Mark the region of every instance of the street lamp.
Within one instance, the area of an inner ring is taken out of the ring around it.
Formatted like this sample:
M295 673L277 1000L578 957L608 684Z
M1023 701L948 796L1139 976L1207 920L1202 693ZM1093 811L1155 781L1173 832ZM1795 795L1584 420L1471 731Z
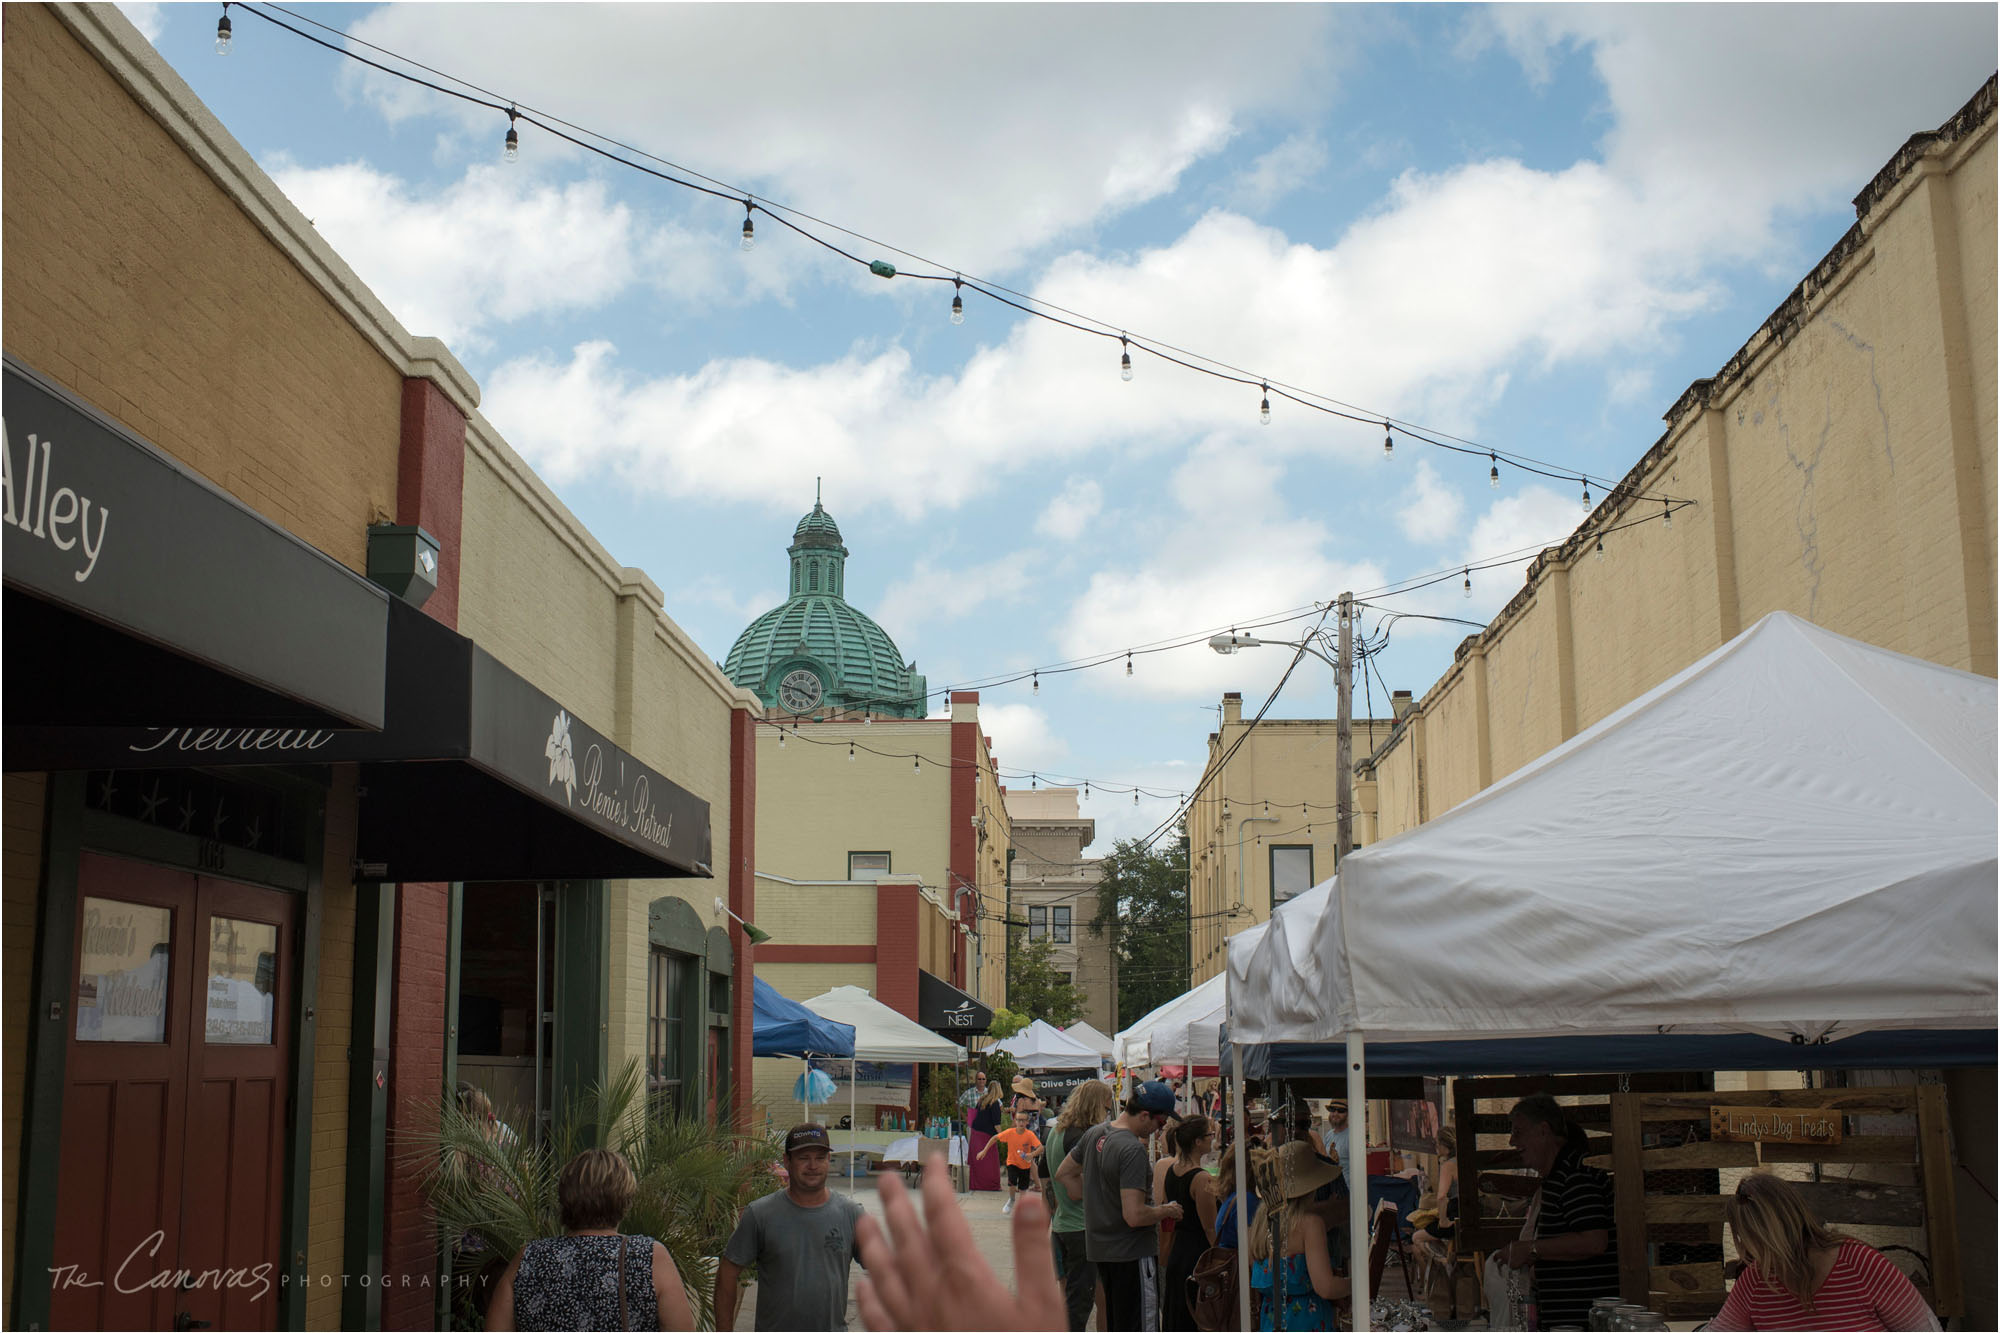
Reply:
M1267 646L1282 646L1314 655L1333 668L1337 687L1336 830L1335 866L1337 870L1351 842L1352 828L1351 804L1352 794L1351 696L1352 628L1354 609L1352 595L1344 592L1339 599L1339 649L1337 662L1315 647L1311 640L1293 641L1269 641L1236 631L1212 636L1208 645L1219 654L1230 655L1241 649Z

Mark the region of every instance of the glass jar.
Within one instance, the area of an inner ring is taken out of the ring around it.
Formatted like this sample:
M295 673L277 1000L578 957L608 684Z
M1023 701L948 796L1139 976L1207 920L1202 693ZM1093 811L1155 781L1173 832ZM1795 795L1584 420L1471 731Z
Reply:
M1622 1302L1620 1297L1601 1297L1595 1299L1588 1313L1587 1328L1598 1333L1603 1333L1612 1327L1610 1320L1614 1311Z

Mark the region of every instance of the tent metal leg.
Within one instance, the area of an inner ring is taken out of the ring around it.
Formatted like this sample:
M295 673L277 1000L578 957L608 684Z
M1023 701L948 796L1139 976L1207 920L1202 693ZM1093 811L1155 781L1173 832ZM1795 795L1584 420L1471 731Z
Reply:
M1346 1037L1346 1077L1349 1118L1347 1171L1359 1166L1358 1181L1352 1174L1347 1181L1349 1202L1349 1276L1351 1285L1352 1329L1369 1329L1370 1292L1368 1287L1369 1253L1368 1216L1365 1051L1362 1035L1351 1032ZM1353 1131L1358 1116L1362 1130L1360 1152L1354 1152Z
M1233 1152L1237 1184L1237 1251L1240 1327L1246 1330L1255 1328L1251 1311L1252 1297L1250 1279L1249 1227L1245 1219L1245 1203L1254 1191L1247 1163L1247 1116L1240 1044L1231 1042L1233 1085L1233 1115L1234 1119Z

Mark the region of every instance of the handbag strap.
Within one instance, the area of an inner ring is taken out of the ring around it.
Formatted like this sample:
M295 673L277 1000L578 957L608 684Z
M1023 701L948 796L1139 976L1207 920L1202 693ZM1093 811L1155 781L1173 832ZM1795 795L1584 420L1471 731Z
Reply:
M627 1312L626 1275L625 1270L629 1238L621 1234L617 1265L618 1327L621 1331L629 1329L629 1322Z

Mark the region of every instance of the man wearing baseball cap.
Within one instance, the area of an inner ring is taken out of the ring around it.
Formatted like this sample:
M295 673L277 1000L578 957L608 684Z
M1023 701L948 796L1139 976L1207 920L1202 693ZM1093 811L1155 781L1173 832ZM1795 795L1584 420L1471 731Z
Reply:
M1158 1222L1183 1216L1181 1206L1173 1201L1157 1206L1150 1200L1152 1177L1145 1141L1177 1118L1173 1089L1157 1079L1140 1084L1115 1120L1087 1129L1056 1171L1056 1180L1072 1195L1082 1195L1085 1215L1085 1249L1105 1288L1105 1326L1120 1333L1153 1333L1160 1328L1158 1280Z
M845 1330L850 1264L859 1259L854 1230L863 1210L854 1200L829 1191L830 1139L826 1127L810 1123L797 1126L785 1136L784 1158L789 1177L786 1190L756 1200L746 1208L718 1263L714 1299L717 1330L734 1329L741 1272L754 1264L758 1268L756 1330Z

